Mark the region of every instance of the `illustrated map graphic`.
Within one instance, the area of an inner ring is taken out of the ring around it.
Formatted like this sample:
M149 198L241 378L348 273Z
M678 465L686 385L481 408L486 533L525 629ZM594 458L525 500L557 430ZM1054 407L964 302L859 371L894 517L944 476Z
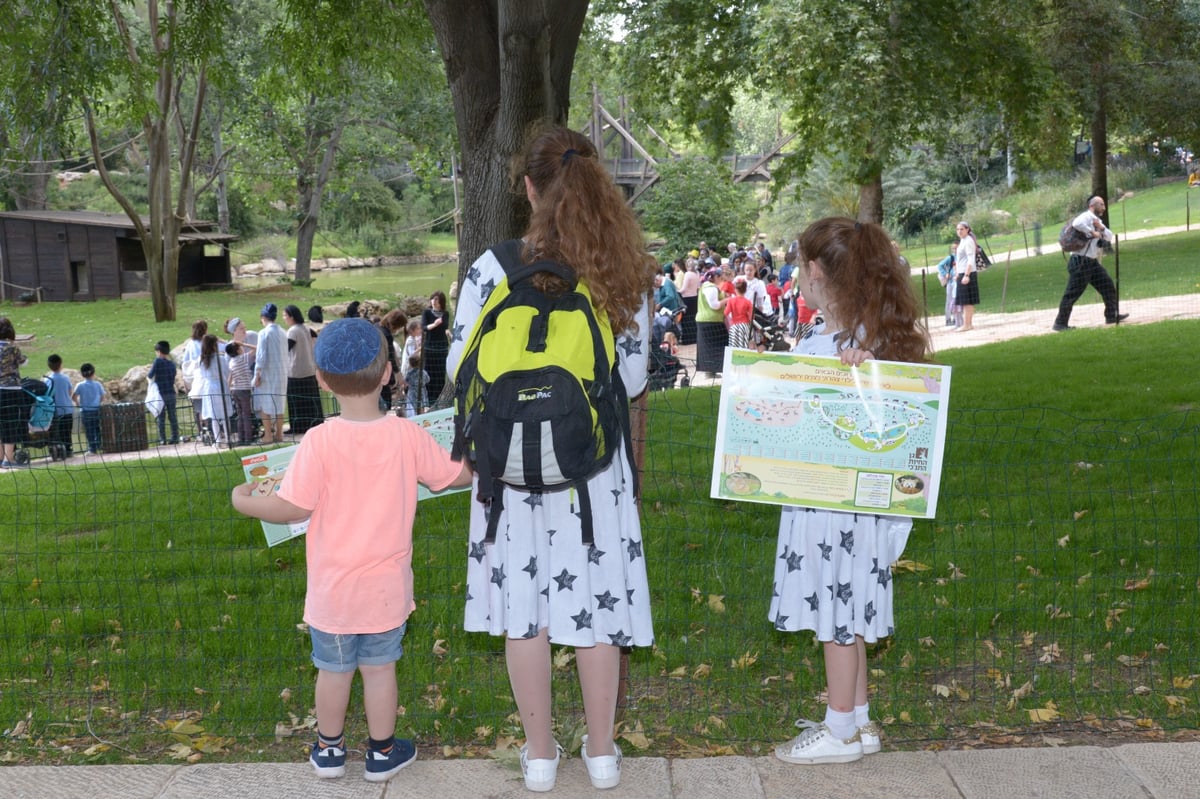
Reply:
M844 366L835 358L729 349L724 370L711 494L718 498L916 517L934 516L945 434L945 418L950 380L949 366L869 361L857 367Z

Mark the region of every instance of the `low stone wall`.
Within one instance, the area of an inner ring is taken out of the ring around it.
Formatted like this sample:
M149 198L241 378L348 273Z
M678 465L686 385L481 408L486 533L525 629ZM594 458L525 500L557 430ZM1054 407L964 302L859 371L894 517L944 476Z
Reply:
M453 262L457 258L457 254L441 255L381 256L369 258L337 258L313 259L310 264L310 271L314 273L372 267L394 266L410 264L433 264ZM271 257L260 262L245 264L233 268L235 276L254 276L295 274L295 259L289 259L287 263Z

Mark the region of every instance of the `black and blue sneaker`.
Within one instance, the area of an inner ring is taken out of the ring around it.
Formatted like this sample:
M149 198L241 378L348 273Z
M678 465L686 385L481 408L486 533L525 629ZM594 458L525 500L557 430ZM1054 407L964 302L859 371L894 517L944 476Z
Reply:
M335 778L342 777L345 772L346 753L344 747L332 746L321 747L319 742L314 742L310 756L310 762L313 766L319 778Z
M409 765L416 760L417 754L415 746L411 740L403 739L393 739L393 745L388 752L369 750L366 755L365 780L373 782L382 782L388 780L400 770Z

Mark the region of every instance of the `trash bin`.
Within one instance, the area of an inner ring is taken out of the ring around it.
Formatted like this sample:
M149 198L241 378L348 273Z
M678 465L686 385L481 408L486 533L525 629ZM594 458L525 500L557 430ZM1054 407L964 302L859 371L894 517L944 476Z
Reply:
M121 403L101 405L101 426L102 448L104 452L125 452L148 449L148 438L144 403Z

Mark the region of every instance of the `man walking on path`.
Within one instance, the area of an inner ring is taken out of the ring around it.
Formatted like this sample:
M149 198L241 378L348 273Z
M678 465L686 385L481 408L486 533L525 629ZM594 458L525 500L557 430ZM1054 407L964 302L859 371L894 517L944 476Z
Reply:
M1076 217L1072 223L1073 227L1089 236L1090 240L1081 251L1070 256L1068 263L1068 280L1053 327L1054 332L1074 329L1068 324L1073 306L1089 284L1096 289L1104 302L1105 324L1117 324L1129 315L1119 313L1117 289L1112 279L1099 261L1102 243L1112 244L1115 235L1105 226L1100 217L1107 210L1104 197L1094 196L1088 201L1088 209Z

